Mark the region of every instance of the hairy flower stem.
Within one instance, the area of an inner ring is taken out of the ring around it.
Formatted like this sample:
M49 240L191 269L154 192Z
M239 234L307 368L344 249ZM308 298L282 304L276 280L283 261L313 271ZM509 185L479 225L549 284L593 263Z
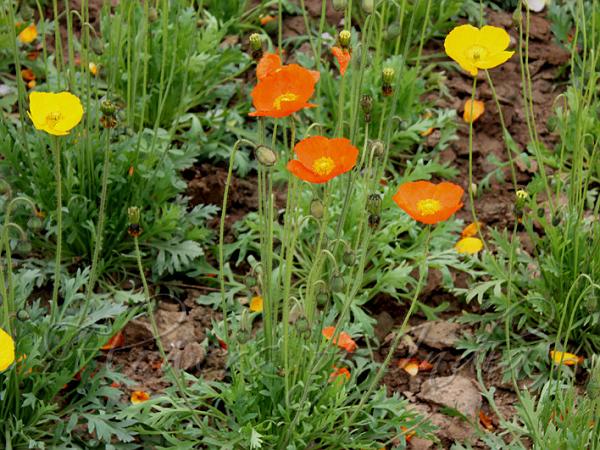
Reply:
M139 244L138 237L134 237L135 255L140 276L143 286L148 318L150 322L154 339L163 362L176 385L186 406L189 410L192 419L200 429L204 428L202 423L197 416L196 409L191 406L188 402L188 393L182 375L176 372L174 367L168 361L168 357L163 346L155 316L146 277L144 271Z
M56 248L54 274L54 281L51 305L50 304L52 324L56 316L58 304L58 297L60 284L62 245L62 187L61 166L60 143L60 138L56 137L54 139L54 163L56 186L56 200L57 204L56 215L57 226L56 231Z
M425 247L419 271L420 273L418 282L408 311L405 316L400 328L397 332L387 354L376 375L368 389L362 397L360 402L354 409L352 415L348 418L346 423L353 424L358 412L361 412L364 405L370 398L370 396L377 387L383 377L397 347L408 326L408 322L416 307L421 290L428 271L427 266L427 259L429 251L429 246L431 235L431 226L427 226L426 230Z

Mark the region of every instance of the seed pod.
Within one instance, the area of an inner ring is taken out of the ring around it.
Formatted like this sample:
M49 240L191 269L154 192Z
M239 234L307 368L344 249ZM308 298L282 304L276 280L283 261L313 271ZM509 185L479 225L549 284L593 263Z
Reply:
M347 0L334 0L332 1L334 10L339 11L344 11L347 6Z
M351 35L350 31L346 30L343 30L339 33L338 37L338 41L341 47L345 49L348 49L350 45L351 41Z
M374 11L374 0L362 0L362 8L364 12L368 14L372 14Z
M117 108L115 104L109 100L103 100L100 105L100 109L103 115L108 116L113 116L117 113Z
M134 207L129 207L127 211L128 215L128 219L131 224L139 224L141 214L140 211L139 207L133 206Z
M379 227L380 223L380 215L370 214L368 218L368 222L369 226L371 229L375 229Z
M252 58L256 60L260 60L263 55L263 45L261 36L257 33L252 33L249 38L250 48Z
M264 145L258 145L255 150L255 156L258 161L263 165L267 167L273 166L277 161L277 154L273 150L268 147Z
M324 213L324 206L321 200L316 198L311 201L310 207L310 211L311 215L317 219L321 219L323 217Z
M393 68L387 67L382 70L382 78L383 84L391 85L393 83L395 76L395 71Z
M339 274L335 274L331 277L330 282L330 287L333 293L334 292L342 292L344 289L345 284L344 281L343 277Z
M26 321L30 319L30 317L29 313L25 310L19 310L16 315L18 320L22 321Z
M379 215L381 211L381 208L382 200L380 195L376 193L372 194L370 194L367 199L367 211L372 215Z
M370 113L372 110L373 104L373 100L372 96L366 94L361 97L361 99L360 103L364 113Z

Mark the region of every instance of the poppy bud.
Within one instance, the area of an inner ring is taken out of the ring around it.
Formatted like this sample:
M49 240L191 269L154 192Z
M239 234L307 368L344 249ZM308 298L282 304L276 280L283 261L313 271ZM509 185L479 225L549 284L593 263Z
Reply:
M317 305L321 307L324 307L327 303L329 299L329 297L327 293L325 292L319 292L316 297Z
M41 229L43 224L41 220L37 217L31 217L28 221L27 223L27 227L32 230L36 231Z
M339 34L338 39L340 46L344 49L345 49L349 48L351 40L351 35L350 31L346 30L342 30Z
M152 7L150 7L148 15L148 19L150 22L154 22L158 20L158 14L156 8Z
M20 241L17 245L17 250L20 254L25 255L29 254L30 253L32 249L32 244L28 241Z
M380 215L382 201L381 197L379 194L373 193L375 194L370 194L367 199L367 211L372 215Z
M295 325L297 330L301 333L305 333L310 331L310 326L306 318L301 318L297 320Z
M537 214L539 218L543 218L545 214L545 209L541 207L539 209L538 207Z
M98 55L102 55L104 52L104 44L102 40L103 39L97 38L92 40L92 44L91 46L93 51Z
M250 34L249 40L252 58L259 61L262 58L263 54L263 45L261 36L257 33Z
M117 108L115 104L109 100L105 100L101 102L100 108L102 113L106 116L113 116L117 113Z
M365 122L370 124L371 120L371 113L373 105L373 98L369 95L363 95L360 102L362 109L364 113Z
M330 287L333 293L334 292L342 292L344 289L345 284L344 281L343 277L339 274L335 274L331 277L330 282Z
M311 215L317 219L321 219L323 217L324 213L324 206L321 200L320 200L316 198L311 201L310 207L310 211Z
M343 255L343 259L344 263L348 266L350 266L354 265L355 261L355 255L353 251L349 250L346 250Z
M368 218L368 223L370 228L375 229L379 227L380 223L380 215L370 214Z
M128 215L128 219L131 225L132 224L139 224L140 218L140 209L137 207L129 207L127 211Z
M373 140L371 143L371 151L374 155L375 157L380 158L384 156L385 152L385 150L383 142L379 140Z
M19 310L16 315L18 320L22 321L26 321L30 319L30 317L29 313L25 310Z
M334 0L332 1L334 10L339 11L344 11L347 6L347 0Z
M374 10L374 0L362 0L362 8L364 12L368 14L372 14Z
M561 219L559 215L558 214L554 216L552 220L552 225L556 227L561 223Z
M397 38L400 35L401 29L400 25L397 23L392 23L387 30L384 36L386 40L393 40Z
M258 161L263 165L267 167L273 166L277 161L277 154L273 150L268 147L264 145L260 145L255 148L255 156Z

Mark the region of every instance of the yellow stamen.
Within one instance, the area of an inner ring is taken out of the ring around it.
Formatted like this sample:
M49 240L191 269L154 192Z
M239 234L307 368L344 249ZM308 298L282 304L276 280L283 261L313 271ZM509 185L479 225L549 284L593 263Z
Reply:
M438 200L434 199L425 199L419 201L416 206L419 211L421 215L425 216L432 215L436 213L442 209L442 205Z
M47 113L45 121L47 125L51 128L54 128L59 121L61 120L62 116L63 115L59 112L52 112L48 114Z
M296 101L299 97L298 95L291 93L286 93L279 96L275 99L273 104L275 109L277 110L281 110L282 109L281 104L283 102L289 102Z
M470 47L467 51L467 57L472 60L472 61L477 62L483 59L484 59L487 54L487 50L485 48L477 46L473 46L475 47Z
M335 163L331 158L327 157L321 157L314 161L313 166L313 171L321 176L326 176L330 174L335 167Z

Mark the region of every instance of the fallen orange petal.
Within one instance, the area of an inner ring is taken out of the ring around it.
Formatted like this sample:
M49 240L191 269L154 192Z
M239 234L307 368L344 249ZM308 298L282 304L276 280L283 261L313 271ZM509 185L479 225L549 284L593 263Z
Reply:
M113 337L112 336L106 344L101 347L101 350L112 350L119 347L123 346L125 342L125 338L122 332L118 331Z
M425 372L430 371L433 369L433 365L427 361L425 360L424 360L420 362L418 366L419 371L423 371Z
M419 371L419 364L413 361L408 363L403 367L403 370L413 377L417 375Z

